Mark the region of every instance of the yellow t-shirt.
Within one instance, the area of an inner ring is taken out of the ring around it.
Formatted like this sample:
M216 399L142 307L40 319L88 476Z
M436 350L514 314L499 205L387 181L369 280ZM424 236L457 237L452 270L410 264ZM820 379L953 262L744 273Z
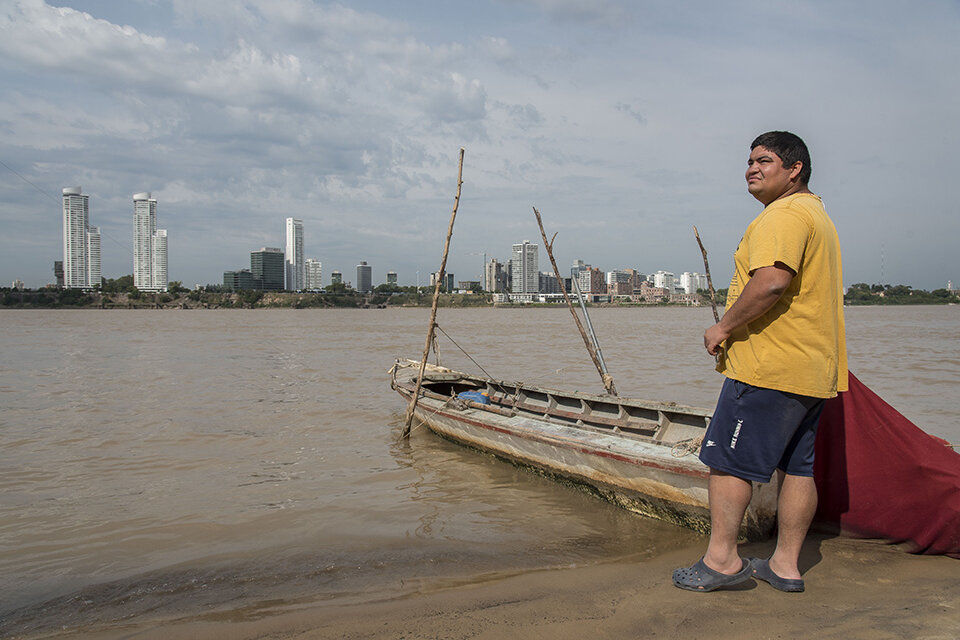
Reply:
M755 270L781 261L796 273L787 289L771 309L756 319L736 329L725 342L722 358L716 369L726 376L752 385L815 397L828 398L847 390L847 374L841 257L837 233L818 196L808 193L798 193L773 202L749 225L735 253L735 271L727 297L727 309L734 303Z

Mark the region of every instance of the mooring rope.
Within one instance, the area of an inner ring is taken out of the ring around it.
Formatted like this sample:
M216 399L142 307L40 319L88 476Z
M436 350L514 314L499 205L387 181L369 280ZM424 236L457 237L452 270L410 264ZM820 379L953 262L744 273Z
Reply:
M438 413L442 410L448 407L451 403L451 401L456 400L455 396L452 396L446 400L443 405L432 411L426 416L422 419L418 419L420 420L419 424L412 428L411 432L427 424L427 420L434 415Z
M487 379L493 383L506 397L510 395L505 387L498 381L458 343L438 324L435 324L435 328L441 332L446 337L476 366L486 375ZM516 390L511 407L516 411L516 407L523 382L516 382Z
M671 451L671 455L678 458L691 454L697 453L701 446L703 438L701 435L697 437L691 438L679 441L672 446Z
M485 374L491 381L494 377L488 372L468 353L438 324L434 326L455 345L463 354Z

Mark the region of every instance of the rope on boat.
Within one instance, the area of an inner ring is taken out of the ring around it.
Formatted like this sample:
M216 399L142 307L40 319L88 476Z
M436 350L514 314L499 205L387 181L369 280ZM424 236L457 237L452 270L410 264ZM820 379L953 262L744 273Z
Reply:
M434 327L441 332L446 337L476 366L486 375L487 379L495 383L505 397L509 395L506 389L482 366L438 324ZM516 392L514 395L511 408L516 410L516 405L519 399L520 390L523 383L518 382L516 386Z
M428 419L442 410L446 408L450 405L452 401L456 401L463 405L462 401L458 401L455 396L452 396L446 400L443 405L434 410L428 415L424 418L420 420L419 424L412 428L411 432L427 424L427 419Z
M699 436L697 437L691 438L679 441L671 448L671 454L675 457L679 458L691 454L696 454L701 448L703 437Z
M441 332L445 336L475 365L485 374L488 379L496 385L503 393L505 398L512 395L511 409L516 410L516 404L518 403L521 389L524 385L534 381L546 378L547 374L537 377L530 381L517 381L515 384L516 390L514 394L509 394L505 388L481 365L468 353L446 332L442 328L438 323L434 327ZM566 367L562 367L555 372L558 376Z
M452 342L462 353L486 375L489 379L493 379L493 376L488 372L469 354L446 332L443 329L438 323L435 328L438 330Z

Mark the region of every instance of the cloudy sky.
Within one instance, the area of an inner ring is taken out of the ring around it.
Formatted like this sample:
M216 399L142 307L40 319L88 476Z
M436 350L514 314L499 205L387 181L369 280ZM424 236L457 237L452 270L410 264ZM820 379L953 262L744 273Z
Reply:
M363 0L338 3L304 0L0 0L0 285L19 278L32 288L52 281L52 262L62 258L61 188L80 185L90 197L91 223L101 227L104 277L132 273L132 193L151 190L159 202L158 225L169 230L169 278L188 284L221 282L223 270L249 267L249 251L282 244L286 216L304 219L306 256L322 260L325 283L334 269L352 281L360 259L371 263L375 284L393 269L407 285L438 267L456 187L457 151L465 147L463 191L448 266L458 279L480 279L483 256L508 259L512 242L540 241L531 206L541 210L562 269L578 258L605 270L630 267L646 272L703 270L691 225L700 227L718 287L729 281L735 243L760 206L746 192L743 176L749 143L761 131L787 128L805 137L813 155L811 188L822 196L841 236L846 283L881 281L931 290L960 279L960 212L951 187L958 176L960 5L956 0L857 3L844 1L508 0L439 1ZM541 249L541 270L550 269Z

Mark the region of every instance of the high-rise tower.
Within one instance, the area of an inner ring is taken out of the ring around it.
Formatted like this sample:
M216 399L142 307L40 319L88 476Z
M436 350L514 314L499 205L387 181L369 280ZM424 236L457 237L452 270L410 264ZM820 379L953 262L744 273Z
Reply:
M303 221L295 218L286 218L285 272L285 289L293 291L299 291L305 288L304 236Z
M361 261L359 265L357 265L356 270L357 285L355 289L359 292L370 292L372 289L372 268L368 265L366 261Z
M89 226L87 233L87 270L88 282L90 287L98 286L102 283L101 268L101 237L99 227L95 227Z
M304 262L305 268L304 289L309 290L319 290L323 288L322 281L322 265L321 261L314 259L306 259Z
M270 247L265 247L251 253L251 266L250 270L253 278L253 288L263 290L280 291L284 289L284 254L280 248Z
M63 207L63 255L64 287L69 288L87 288L100 284L99 261L99 231L94 228L96 244L96 273L92 275L89 268L91 232L89 225L89 196L82 194L82 187L64 187L62 191ZM91 281L91 275L96 277L95 281Z
M512 293L538 293L539 283L538 256L538 245L525 242L513 245L511 262L512 266Z
M150 192L142 192L133 195L134 210L133 223L134 269L134 286L141 291L166 291L168 286L167 261L167 232L163 229L157 230L156 225L157 200L152 198Z

